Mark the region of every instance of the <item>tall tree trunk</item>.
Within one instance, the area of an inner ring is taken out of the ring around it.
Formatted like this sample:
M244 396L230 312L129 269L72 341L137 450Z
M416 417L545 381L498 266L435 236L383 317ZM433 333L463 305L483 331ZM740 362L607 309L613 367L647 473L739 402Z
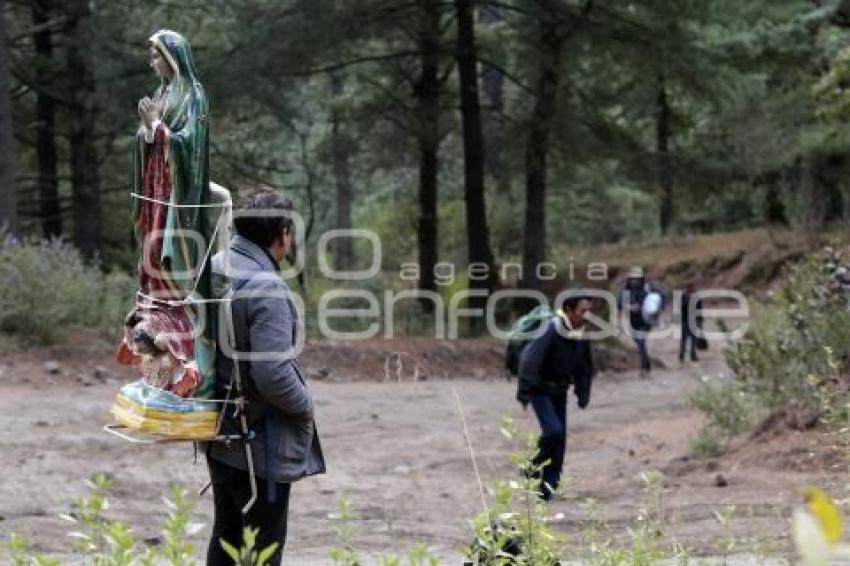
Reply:
M472 4L472 0L454 0L457 17L457 55L463 131L464 163L464 176L468 253L468 262L487 265L489 277L481 280L470 278L469 285L470 290L481 289L493 291L495 287L494 263L489 241L489 231L487 226L484 184L484 151L476 66L476 51ZM487 297L471 297L468 305L472 308L482 308L486 305ZM474 319L472 323L473 332L481 329L483 320Z
M0 228L6 227L13 235L17 230L17 214L13 171L15 160L11 107L9 94L10 88L6 32L5 31L5 1L0 0Z
M845 28L850 28L850 0L839 0L829 21L834 25Z
M802 200L804 204L803 215L803 223L806 228L812 230L817 230L821 228L823 224L823 216L820 180L818 174L818 160L816 156L812 155L807 155L803 160L800 179Z
M502 70L496 66L487 62L481 62L482 72L481 79L482 101L485 106L483 115L485 147L485 172L493 183L500 210L515 211L521 204L522 196L511 190L512 173L507 164L507 148L511 146L510 128L504 115L505 97L505 76ZM497 257L521 254L523 225L520 218L511 213L512 222L493 234L492 242L493 252ZM503 13L504 8L481 2L478 6L479 23L485 28L497 29L504 18Z
M74 241L85 258L92 258L100 251L100 206L98 160L94 136L96 110L93 103L94 85L88 46L88 38L83 28L87 19L91 16L88 0L73 0L67 3L67 28L68 32L67 69L72 81L69 94L70 132L70 161L73 196Z
M778 187L773 184L767 185L764 204L764 211L765 221L771 225L776 225L787 226L788 222L784 206L780 197Z
M845 199L843 182L845 177L847 158L843 152L830 153L823 164L825 180L824 182L825 188L823 196L824 202L824 214L823 219L824 225L829 223L843 220L845 216Z
M501 112L504 105L504 77L501 71L495 67L485 63L483 66L483 73L482 78L483 90L488 102L495 112ZM501 22L503 18L499 7L491 5L481 5L478 10L479 14L479 21L485 25L495 25Z
M51 30L45 26L49 20L51 12L51 0L34 0L32 7L32 20L36 31L33 36L36 59L36 82L37 86L36 103L36 153L38 173L38 186L41 222L44 238L59 237L62 233L62 223L58 190L57 165L57 154L55 138L55 111L56 101L49 93L52 89L52 43Z
M417 240L420 270L418 288L425 291L436 291L435 268L438 258L438 219L437 214L438 192L438 155L440 140L440 85L439 80L440 18L437 0L420 0L422 15L419 42L421 74L414 88L414 95L417 101L419 161L419 216L417 224ZM424 311L429 313L434 311L433 301L423 298L420 302Z
M334 178L335 178L337 202L336 211L336 229L350 230L352 226L351 212L352 208L352 191L349 162L350 145L341 129L341 118L339 108L334 106L331 113L331 120L332 124L331 139ZM352 264L352 242L350 237L343 237L335 239L335 261L336 269L344 271L349 269ZM342 94L343 84L341 80L337 75L332 75L332 87L335 97Z
M483 67L482 82L483 93L490 110L491 119L485 122L490 126L486 129L487 135L487 145L485 149L485 165L486 171L496 181L497 189L501 194L507 194L509 190L508 176L504 172L502 149L502 136L500 136L498 115L502 112L504 105L504 75L497 67L484 63ZM492 5L481 5L478 10L480 22L485 25L495 25L502 21L502 16L500 8Z
M547 160L550 143L551 124L555 109L560 76L559 69L562 50L566 35L555 20L541 19L539 23L540 35L540 65L536 87L536 97L531 119L525 154L526 184L525 207L525 221L523 247L523 276L521 286L531 289L539 289L541 283L537 276L537 266L545 261L546 237L546 209L545 205Z
M841 182L844 175L844 158L842 154L822 155L811 154L803 158L800 183L803 206L803 222L806 228L815 231L822 230L829 222L839 220L844 217L845 200L843 195Z
M665 76L659 73L658 82L658 90L656 106L657 113L656 118L656 146L659 188L660 192L660 230L662 235L666 234L673 220L673 186L671 165L669 151L669 142L671 135L671 113L668 101Z
M753 183L753 188L757 190L763 185L765 188L765 196L763 204L763 216L764 220L768 225L775 226L788 226L789 222L786 214L785 207L780 194L780 184L782 180L782 175L777 171L768 171L758 176Z

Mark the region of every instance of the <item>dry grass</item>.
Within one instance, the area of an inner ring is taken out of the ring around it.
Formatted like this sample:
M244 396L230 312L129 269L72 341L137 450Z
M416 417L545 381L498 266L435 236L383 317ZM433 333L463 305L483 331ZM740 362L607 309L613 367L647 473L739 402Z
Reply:
M675 236L661 240L630 242L602 245L578 249L572 254L578 263L593 261L603 261L613 265L640 265L651 266L653 270L664 271L667 267L685 261L700 261L713 257L732 257L742 252L770 248L780 249L790 247L796 247L807 242L807 237L799 232L784 230L751 229L741 231L691 236Z
M673 286L692 280L699 286L722 285L747 291L755 291L770 285L781 273L782 267L803 255L827 244L843 247L850 244L850 230L838 229L815 233L778 229L753 229L704 235L677 236L649 241L628 242L570 249L565 245L559 246L553 256L559 264L574 263L576 273L581 273L590 262L607 264L611 280L620 280L629 267L635 265L644 266L650 276Z

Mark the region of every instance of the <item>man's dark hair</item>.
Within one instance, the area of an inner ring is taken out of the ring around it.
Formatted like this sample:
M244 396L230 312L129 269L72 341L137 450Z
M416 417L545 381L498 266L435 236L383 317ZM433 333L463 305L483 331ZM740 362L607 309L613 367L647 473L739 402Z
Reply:
M262 188L239 196L234 212L234 218L233 222L236 233L265 248L269 247L280 235L282 231L291 232L293 223L291 215L293 204L290 199L270 189Z
M580 302L584 301L588 301L592 304L594 300L593 297L588 294L574 294L564 299L563 303L563 307L567 310L574 310L578 306Z

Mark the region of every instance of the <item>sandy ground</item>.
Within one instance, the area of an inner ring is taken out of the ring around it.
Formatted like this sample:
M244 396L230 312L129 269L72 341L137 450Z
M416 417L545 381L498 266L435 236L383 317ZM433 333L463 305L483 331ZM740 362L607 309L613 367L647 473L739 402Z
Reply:
M332 518L342 497L350 498L356 518L354 544L367 558L381 552L403 552L416 542L424 542L448 564L459 564L461 548L471 540L468 521L483 509L453 391L461 397L483 481L511 478L515 473L507 458L513 449L498 430L500 416L510 415L526 430L536 430L536 421L514 401L514 383L457 376L453 379L390 383L358 382L314 382L319 427L328 465L327 475L302 481L293 488L286 565L328 564L328 550L337 543ZM604 535L623 542L643 500L641 472L653 469L664 472L663 499L668 536L692 548L695 555L718 555L718 541L726 534L713 513L727 505L736 505L730 533L736 538L735 553L764 552L786 557L790 505L798 503L800 487L811 483L828 488L838 497L846 496L846 464L828 459L819 450L830 440L815 433L789 435L759 446L745 446L716 461L683 459L702 419L685 400L704 374L714 376L725 370L716 346L699 366L679 367L670 342L652 346L670 369L657 371L650 380L641 381L632 373L599 375L588 410L579 411L570 397L567 472L572 477L568 499L552 504L552 512L564 514L556 528L578 541L587 523L587 498L594 498L608 529ZM0 538L13 531L25 535L37 550L58 555L70 546L69 527L57 514L69 511L73 498L86 493L85 477L104 471L115 479L109 516L129 522L140 539L156 536L164 510L161 499L175 481L194 493L208 478L203 460L194 465L191 445L133 446L100 430L109 421L107 411L122 376L98 380L75 376L71 361L58 376L48 377L42 365L49 353L30 353L5 364L0 382L0 474ZM198 499L195 517L206 526L193 540L202 556L211 519L211 496ZM111 372L106 351L97 354ZM719 473L727 486L717 487Z

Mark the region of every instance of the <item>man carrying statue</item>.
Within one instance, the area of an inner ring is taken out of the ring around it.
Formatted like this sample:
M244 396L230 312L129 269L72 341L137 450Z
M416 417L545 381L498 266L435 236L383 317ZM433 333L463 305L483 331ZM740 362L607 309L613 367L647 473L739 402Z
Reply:
M137 106L141 123L133 148L133 219L140 248L139 289L134 307L127 318L117 356L120 362L140 368L142 378L121 388L112 411L122 427L167 439L200 441L208 462L216 512L207 554L207 565L234 564L226 549L240 548L245 527L257 528L256 548L275 547L268 565L280 564L286 533L291 482L326 471L314 419L314 402L294 350L303 328L277 266L290 249L292 238L292 202L267 188L244 196L233 213L235 234L222 252L211 254L217 236L229 232L230 198L222 188L211 189L209 178L208 102L194 66L190 45L180 33L162 29L149 38L150 65L161 82L153 97L143 97ZM213 274L220 285L213 289Z

